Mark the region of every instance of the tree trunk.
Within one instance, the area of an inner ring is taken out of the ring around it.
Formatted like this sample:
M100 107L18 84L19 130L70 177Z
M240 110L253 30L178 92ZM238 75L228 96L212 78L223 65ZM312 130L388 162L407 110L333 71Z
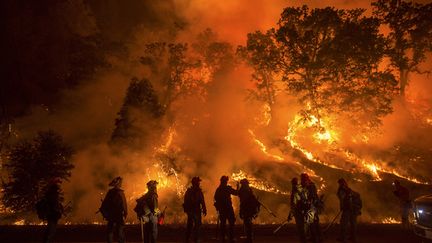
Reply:
M270 80L271 78L271 76L266 73L265 72L263 76L264 78L265 86L267 98L267 101L271 108L273 106L274 102L274 97L273 88L271 87L272 83Z
M407 69L400 69L399 86L400 84L400 95L401 97L405 97L405 91L408 84L408 80L409 70Z

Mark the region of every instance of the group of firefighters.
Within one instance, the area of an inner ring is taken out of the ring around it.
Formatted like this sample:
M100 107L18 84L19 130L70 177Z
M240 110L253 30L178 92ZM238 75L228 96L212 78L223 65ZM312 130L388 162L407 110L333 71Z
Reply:
M221 242L235 242L234 227L236 218L232 204L231 195L238 196L240 200L239 216L243 221L246 243L251 243L253 239L253 219L257 216L262 205L254 194L247 179L242 179L235 189L228 184L229 176L221 176L219 186L214 193L214 205L218 214L218 236ZM292 188L290 199L290 210L286 223L294 218L300 242L303 243L308 241L321 242L322 238L319 222L319 215L324 207L323 198L319 196L315 185L306 173L302 173L299 181L296 177L291 180ZM125 242L124 231L125 220L128 213L126 199L122 188L122 177L117 177L108 184L111 188L106 195L99 210L107 221L107 243L113 242L114 231L118 236L119 243ZM148 191L142 197L137 200L137 205L134 209L140 221L142 236L144 243L155 243L157 239L158 227L165 214L158 209L157 181L151 179L147 184ZM338 240L342 242L356 242L356 232L357 218L361 213L361 202L360 195L351 189L342 177L338 182L339 186L337 193L340 204L340 211L336 218L341 214L340 223L340 235ZM200 186L201 179L193 176L191 183L184 196L183 210L187 215L187 224L185 241L201 242L200 229L202 222L202 216L208 215L203 192ZM57 223L64 211L62 204L62 193L58 183L53 183L46 192L44 199L47 203L43 219L48 222L43 242L51 242L56 230ZM410 207L409 191L396 180L393 184L395 188L394 194L400 202L402 225L407 226ZM225 226L228 220L228 227Z

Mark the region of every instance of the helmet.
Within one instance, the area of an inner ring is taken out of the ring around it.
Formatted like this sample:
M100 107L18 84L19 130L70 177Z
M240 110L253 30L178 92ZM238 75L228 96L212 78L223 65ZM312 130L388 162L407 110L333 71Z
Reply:
M293 179L292 177L291 184L293 185L297 185L298 183L298 178L294 177Z
M229 178L229 177L225 175L221 177L220 180L222 182L228 182Z
M245 178L241 180L240 179L240 184L243 185L249 185L249 181Z
M347 183L345 179L341 178L339 179L338 180L338 184L341 186L347 186Z
M115 187L120 185L123 179L121 179L123 178L119 176L115 178L109 183L109 186Z
M311 181L308 174L306 173L302 173L300 176L300 180L302 185L305 184L307 184L311 182Z
M146 187L156 187L158 183L156 180L152 180L148 181L146 185L148 186Z
M192 185L198 185L200 181L203 181L199 178L201 177L195 176L197 177L193 177L191 180Z

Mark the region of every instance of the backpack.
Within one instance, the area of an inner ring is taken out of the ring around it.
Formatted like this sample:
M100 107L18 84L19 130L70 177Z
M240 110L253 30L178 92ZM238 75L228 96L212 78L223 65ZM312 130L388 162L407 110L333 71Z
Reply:
M188 189L185 194L184 199L183 208L185 213L190 212L196 210L200 210L201 204L201 193L202 193L201 189L188 188Z
M42 198L35 205L38 218L42 220L47 220L48 214L48 203L46 199L47 198Z
M261 204L256 196L252 193L250 193L247 197L244 203L241 203L240 208L240 212L241 218L248 217L256 218L257 217L260 210Z
M138 218L140 218L144 216L145 214L145 208L144 210L146 203L144 196L142 197L141 197L137 199L136 200L136 205L133 210L134 210L137 215Z
M104 219L108 220L112 220L114 215L116 212L121 210L122 204L122 200L121 195L114 189L110 189L101 204L99 211L102 215Z
M260 211L261 204L257 197L254 194L253 197L251 199L252 208L253 214L253 218L255 218L259 215L258 214Z
M315 202L315 207L316 209L318 214L320 214L324 211L325 205L324 199L324 195L320 195L322 196L319 196Z
M351 207L353 211L356 215L361 215L362 203L362 201L359 193L354 191L351 191Z

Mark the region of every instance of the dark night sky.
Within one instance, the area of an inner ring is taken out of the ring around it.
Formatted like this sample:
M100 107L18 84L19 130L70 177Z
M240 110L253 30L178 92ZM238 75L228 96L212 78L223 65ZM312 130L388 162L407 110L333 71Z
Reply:
M3 115L12 116L22 115L31 105L53 105L59 100L59 91L73 87L91 77L97 69L106 66L105 56L110 53L121 55L124 48L125 41L129 39L133 30L139 25L149 29L156 26L161 27L181 21L174 12L170 1L157 5L152 1L133 0L127 1L113 0L75 1L53 0L32 1L20 0L5 0L0 2L2 28L1 49L2 56L0 100Z

